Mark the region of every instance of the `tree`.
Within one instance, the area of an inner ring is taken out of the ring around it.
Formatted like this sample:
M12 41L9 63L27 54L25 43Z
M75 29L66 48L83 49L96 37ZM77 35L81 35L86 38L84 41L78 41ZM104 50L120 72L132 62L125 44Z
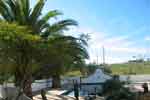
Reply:
M112 79L108 80L104 83L103 90L104 95L106 96L106 100L137 100L135 98L135 94L131 92L128 88L124 87L124 85L125 83L120 81L118 76L114 76Z
M29 0L0 0L0 11L1 19L6 21L10 23L13 22L15 22L20 25L24 25L31 29L31 34L37 34L43 38L46 39L52 34L61 33L64 31L62 30L67 30L69 25L77 25L77 22L73 20L69 19L57 21L51 24L49 20L58 16L59 15L63 14L62 13L56 10L50 11L46 14L41 16L43 8L45 4L45 0L38 0L36 6L32 8L31 9ZM30 87L31 87L31 78L28 78L28 81L30 81L27 85ZM15 79L17 79L18 81L16 82L19 82L18 76L19 75L15 75ZM31 88L27 89L31 93ZM31 74L31 72L29 76L33 76ZM30 97L32 95L30 94L29 94ZM18 70L15 71L18 72ZM26 95L28 96L28 94Z
M31 85L26 85L29 83L31 83L31 79L28 79L33 77L31 76L34 70L36 70L38 65L40 66L41 50L40 52L41 37L40 37L37 35L31 35L32 31L30 31L27 27L21 26L16 25L18 24L10 24L6 22L0 22L0 59L1 66L0 67L2 69L6 69L3 71L9 72L10 74L15 76L15 84L21 89L23 89L23 92L29 96L32 97L32 96L29 90L27 89L31 89ZM6 67L3 67L4 66Z
M44 0L38 0L37 3L34 8L31 8L30 5L30 0L0 0L0 13L3 20L10 22L16 22L20 25L26 25L31 28L31 29L33 32L33 34L38 34L44 37L48 37L51 34L58 33L62 33L63 30L67 30L69 25L77 25L77 22L73 20L69 19L57 21L53 23L50 23L50 21L52 18L56 18L58 16L63 14L57 10L50 11L44 15L42 15L42 11L46 1Z
M85 66L87 75L90 75L94 73L98 67L99 65L92 63L90 65L89 63L86 67Z
M51 75L53 79L52 83L52 87L55 88L59 88L61 87L60 76L67 72L68 70L69 72L72 67L76 67L83 66L85 63L84 59L86 59L88 58L88 54L86 50L86 43L83 39L79 38L77 38L70 36L55 35L54 37L50 38L49 39L47 44L48 48L45 52L45 58L49 59L45 62L46 66L44 68L42 67L39 72L41 72L37 75L42 76L49 78ZM50 71L47 71L48 70ZM45 75L42 75L43 74Z

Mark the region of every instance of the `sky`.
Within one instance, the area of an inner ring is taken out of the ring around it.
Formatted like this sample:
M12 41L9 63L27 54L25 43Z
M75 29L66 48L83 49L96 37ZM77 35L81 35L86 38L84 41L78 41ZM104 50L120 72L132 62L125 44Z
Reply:
M105 49L105 62L108 63L119 63L126 62L129 60L136 59L132 57L136 55L136 58L149 58L150 56L150 0L47 0L46 4L44 8L43 13L44 14L50 10L54 10L55 9L59 10L64 13L63 14L60 18L67 19L67 18L76 20L80 26L76 27L71 27L70 31L66 31L71 34L76 35L79 33L85 33L85 34L89 33L91 39L89 41L88 51L91 58L87 61L90 62L96 62L101 63L103 62L102 58L103 50L103 46ZM31 0L33 6L36 0Z

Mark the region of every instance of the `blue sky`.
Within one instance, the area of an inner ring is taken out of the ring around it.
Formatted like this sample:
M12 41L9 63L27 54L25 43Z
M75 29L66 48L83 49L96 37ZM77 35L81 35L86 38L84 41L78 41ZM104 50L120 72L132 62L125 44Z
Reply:
M150 57L150 0L47 0L47 2L44 9L43 14L50 10L58 9L59 10L63 12L65 14L60 18L70 18L75 20L79 22L79 26L75 28L71 28L71 30L67 33L74 33L72 34L81 33L91 33L91 40L89 41L89 45L88 49L90 56L90 62L96 61L98 55L98 60L100 64L102 61L102 49L103 45L105 47L106 57L106 62L109 63L117 63L124 62L130 60L133 56L142 57ZM32 4L34 4L36 0L32 0Z

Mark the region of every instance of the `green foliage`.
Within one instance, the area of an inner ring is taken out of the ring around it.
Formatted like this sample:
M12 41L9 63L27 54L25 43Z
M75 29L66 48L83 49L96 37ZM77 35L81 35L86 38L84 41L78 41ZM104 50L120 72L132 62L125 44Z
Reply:
M70 71L65 74L65 76L75 77L78 76L82 76L82 73L80 71L76 70L77 71Z
M60 37L54 38L57 34L62 34L65 29L66 31L69 27L67 26L77 25L77 22L73 20L69 19L54 21L49 21L54 18L55 18L60 15L62 15L62 13L57 10L49 11L44 15L40 15L42 14L42 11L46 1L44 0L38 0L36 4L32 9L30 6L30 1L28 0L0 0L0 5L1 11L0 9L0 14L3 20L10 22L15 22L20 25L24 25L31 29L32 30L32 34L37 34L43 38L48 40L49 41L45 40L45 43L47 44L41 44L42 50L44 50L42 56L45 56L44 60L46 65L44 66L47 66L47 64L52 63L51 66L58 66L57 71L53 71L56 72L57 72L59 68L60 73L62 69L58 67L61 66L70 66L69 64L65 65L67 63L72 63L73 60L79 60L77 59L83 56L78 55L77 52L83 53L81 54L85 56L86 56L86 52L84 54L84 51L86 51L83 47L79 45L75 47L77 41L79 41L79 39L77 40L73 39L73 37L64 36L62 35L61 39ZM67 49L63 49L67 47L63 47L70 40L73 42L69 44L71 46L66 50ZM76 56L75 54L71 54L71 48L75 50ZM67 52L68 52L68 49L70 53L65 56L62 55ZM66 61L68 62L62 61L61 61L62 59L67 60L65 59L70 59ZM67 41L64 45L62 41ZM66 57L69 56L72 55L72 57ZM58 45L60 46L58 49ZM57 43L55 42L60 41ZM61 50L62 52L58 51ZM47 55L48 53L49 55L49 56ZM50 44L52 43L53 45Z
M19 28L14 28L16 27L15 25L11 25L10 29L4 34L3 30L1 29L2 30L1 35L3 38L3 42L8 45L4 51L11 50L13 50L12 51L8 53L6 59L9 63L8 64L12 66L16 66L13 62L17 60L17 65L21 66L23 67L15 69L15 78L19 77L18 76L22 77L27 71L30 78L31 76L31 72L34 76L38 73L32 73L32 70L37 68L33 67L34 66L39 66L39 63L43 62L42 63L40 67L40 77L44 73L46 76L50 74L52 75L55 74L59 74L57 75L63 74L70 69L70 67L78 66L79 67L83 66L85 64L84 59L88 58L88 56L85 45L87 45L84 35L78 38L75 38L71 36L66 36L62 35L64 31L69 29L69 26L76 26L77 22L71 19L60 20L56 20L50 21L52 18L56 18L57 16L62 15L62 13L56 10L50 11L46 14L42 16L42 11L44 7L46 1L44 0L38 0L34 7L32 9L30 6L30 1L28 0L0 0L0 10L1 20L4 20L10 23L14 23L15 21L18 25L22 25L27 27L26 28L19 26ZM30 70L29 66L34 69ZM12 71L14 68L10 67L11 68ZM24 70L26 71L21 71Z
M84 64L84 59L86 59L88 58L88 54L83 43L77 38L75 38L71 36L58 36L60 35L49 38L46 45L47 47L44 52L45 56L45 66L41 68L38 74L39 74L40 77L42 74L42 73L49 77L49 76L54 75L62 75L71 70L75 67L83 67L85 63ZM50 71L47 71L48 70Z
M110 67L108 66L106 66L102 68L105 73L110 74L112 73L112 71Z
M108 93L112 93L116 91L117 91L121 90L119 89L123 87L123 82L121 82L117 79L109 79L111 80L107 80L104 84L103 89L103 91L106 95Z
M124 82L120 82L118 78L116 78L118 77L114 78L105 82L103 89L103 92L107 98L105 99L108 100L135 100L135 94L129 91L129 89L124 87Z
M10 22L16 22L20 25L25 25L29 27L30 27L34 34L39 34L46 38L50 35L56 33L62 33L63 30L67 30L68 28L68 26L75 25L77 25L77 22L73 20L69 19L62 20L58 21L53 21L53 23L50 23L49 19L55 18L60 15L62 15L62 13L57 10L53 10L48 12L44 15L41 15L46 1L44 0L37 0L37 1L36 5L32 8L30 6L30 0L0 0L0 14L3 20Z
M0 82L1 86L4 82L6 82L11 78L11 74L7 73L3 71L3 73L1 70L0 75Z
M127 88L121 88L120 90L112 93L112 95L108 96L106 100L137 100L135 98L135 94L130 92Z
M89 64L85 67L86 69L85 70L88 76L89 75L90 75L94 73L98 67L98 65L96 64Z
M6 22L0 22L0 49L0 65L1 73L9 73L13 75L17 75L22 80L18 80L21 81L25 79L23 79L27 73L32 73L37 66L40 65L40 60L41 56L39 56L41 51L39 50L41 50L40 46L41 42L41 38L37 35L32 35L32 31L30 31L27 27L21 26L16 25L18 24L10 24Z

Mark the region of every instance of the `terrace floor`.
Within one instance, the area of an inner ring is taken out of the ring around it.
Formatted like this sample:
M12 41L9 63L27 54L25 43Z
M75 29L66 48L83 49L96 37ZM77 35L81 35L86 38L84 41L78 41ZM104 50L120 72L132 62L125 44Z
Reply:
M77 100L73 97L61 95L62 94L67 91L63 90L49 90L51 91L47 91L47 95L46 96L48 100ZM35 100L42 100L42 98L40 94L38 95L36 95L32 98ZM84 100L81 96L79 100Z
M75 98L71 96L67 96L63 95L61 95L67 91L65 90L53 89L55 90L51 90L47 91L46 96L48 100L77 100ZM42 100L41 94L38 94L34 96L33 99L34 100ZM96 98L92 100L104 100L104 98L102 97L96 96ZM85 98L83 97L79 97L79 100L85 100Z
M50 94L52 95L46 95L47 99L50 100L77 100L75 98L67 96L58 95L54 95ZM38 96L34 96L33 99L34 100L42 100L42 99L41 95L36 95ZM84 100L81 96L79 100Z

